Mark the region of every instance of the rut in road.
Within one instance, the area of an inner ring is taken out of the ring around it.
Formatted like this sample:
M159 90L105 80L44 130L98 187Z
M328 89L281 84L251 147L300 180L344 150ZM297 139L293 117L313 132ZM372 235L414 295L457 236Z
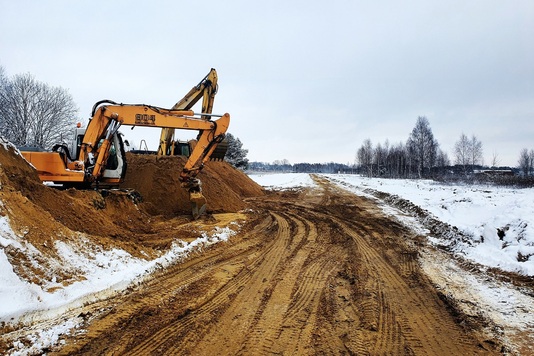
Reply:
M458 322L458 316L447 305L421 272L417 262L417 250L407 242L414 235L401 225L382 215L372 202L337 188L325 180L315 177L317 187L291 192L274 192L248 202L254 209L240 234L227 243L217 245L160 273L149 282L114 300L109 301L108 311L93 319L86 332L70 340L57 354L170 354L320 354L492 354L491 343L480 341L478 330L469 330Z

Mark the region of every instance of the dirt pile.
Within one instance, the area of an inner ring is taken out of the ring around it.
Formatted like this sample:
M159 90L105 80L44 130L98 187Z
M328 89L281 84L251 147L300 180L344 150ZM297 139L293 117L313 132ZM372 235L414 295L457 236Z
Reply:
M126 192L116 191L77 190L73 189L59 190L43 185L36 172L9 143L4 142L4 148L0 147L0 200L4 203L0 208L0 215L9 215L13 227L19 231L24 230L31 242L40 245L46 240L52 238L63 228L92 235L124 239L130 239L132 234L145 234L154 232L150 222L154 220L151 215L162 215L168 218L183 215L188 218L191 212L187 193L180 186L178 176L185 161L183 157L162 157L128 154L128 177L123 187L136 189L142 196L143 202L138 204L133 195ZM245 208L244 198L263 195L262 188L244 174L224 162L210 162L198 176L203 182L203 191L208 201L209 212L236 212ZM35 237L36 241L31 241Z
M50 267L51 263L59 267L61 263L55 245L58 240L82 250L87 243L96 248L107 250L119 248L139 258L154 257L168 248L173 240L183 237L180 231L189 231L191 219L188 197L179 184L178 177L183 159L176 157L161 159L129 155L129 179L126 186L138 189L145 201L139 204L138 195L122 190L61 190L44 185L40 180L34 168L30 166L12 145L0 138L0 218L5 217L15 236L0 236L0 245L18 275L39 285L62 273L60 269ZM204 192L208 200L209 212L237 212L245 207L244 198L263 194L261 188L244 174L223 162L208 165L199 177L204 181Z
M148 232L145 222L147 214L138 209L128 195L119 193L103 196L101 192L92 190L80 191L72 189L60 190L43 185L36 172L12 146L5 144L4 149L0 148L0 199L3 204L2 215L8 215L13 229L18 233L23 232L28 241L36 245L40 245L57 236L60 231L67 230L81 232L93 235L113 237L126 237L129 231Z
M153 215L161 215L167 217L179 215L189 215L191 211L188 193L180 186L179 175L186 161L184 156L166 156L142 155L127 153L127 160L128 164L126 178L121 187L135 190L141 194L143 201L140 205L148 212ZM262 188L241 171L235 169L226 162L217 162L213 161L207 163L197 177L202 181L202 191L207 200L207 213L236 212L246 208L244 198L259 196L264 194Z

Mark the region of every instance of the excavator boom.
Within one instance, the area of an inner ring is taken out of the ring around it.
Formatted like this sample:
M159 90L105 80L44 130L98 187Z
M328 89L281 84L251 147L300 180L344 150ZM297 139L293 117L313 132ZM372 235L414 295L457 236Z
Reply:
M187 189L190 195L193 217L198 218L204 211L206 207L206 201L201 192L201 183L196 177L216 147L224 138L230 122L230 114L218 115L203 115L203 113L196 115L193 111L169 109L146 105L118 105L113 102L101 102L99 106L95 106L93 113L93 118L89 124L82 145L80 159L88 157L94 149L95 143L103 139L102 145L101 143L92 175L96 180L101 174L102 168L107 159L108 147L111 138L121 125L153 127L164 127L168 128L199 131L198 140L180 174L180 180L183 188ZM213 120L213 116L219 119ZM108 103L112 105L104 105Z
M206 115L212 113L213 105L218 86L218 78L216 70L213 67L208 74L195 86L180 100L171 108L174 110L190 110L202 97L202 107L201 112L203 113L202 118L209 121L209 116ZM173 145L175 129L170 127L166 127L161 129L160 142L157 153L159 155L173 155L175 154Z

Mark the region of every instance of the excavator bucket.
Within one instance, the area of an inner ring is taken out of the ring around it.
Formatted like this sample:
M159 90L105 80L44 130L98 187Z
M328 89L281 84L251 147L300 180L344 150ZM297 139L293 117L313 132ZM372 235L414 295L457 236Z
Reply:
M207 205L206 206L207 201L205 197L203 196L201 192L196 191L192 191L191 193L190 191L190 199L192 211L193 218L196 220L197 219L205 212Z
M217 144L217 146L210 156L210 160L213 161L223 161L227 151L228 147L228 140L226 137L224 140Z

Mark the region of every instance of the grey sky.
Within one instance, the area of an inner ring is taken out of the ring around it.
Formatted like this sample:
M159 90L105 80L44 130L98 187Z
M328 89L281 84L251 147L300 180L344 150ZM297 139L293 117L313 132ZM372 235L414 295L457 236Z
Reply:
M418 116L426 116L441 147L453 158L453 146L461 134L475 134L483 143L485 162L490 163L495 152L501 164L516 166L521 148L534 149L534 0L436 1L267 1L260 3L249 1L52 1L0 0L0 64L9 75L31 72L39 81L67 88L80 108L80 117L86 120L95 101L106 99L127 103L146 103L169 108L213 68L218 69L220 90L215 100L214 113L231 113L230 132L241 139L252 160L271 162L278 159L287 159L291 162L353 162L357 149L367 137L374 143L406 141ZM143 137L153 149L157 144L160 131L123 128L123 132L136 143Z

